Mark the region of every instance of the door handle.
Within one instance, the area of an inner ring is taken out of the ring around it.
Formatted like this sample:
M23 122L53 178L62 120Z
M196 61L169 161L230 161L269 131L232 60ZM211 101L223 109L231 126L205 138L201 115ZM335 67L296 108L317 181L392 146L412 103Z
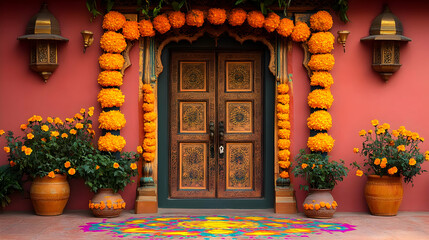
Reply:
M210 158L214 158L214 141L215 129L214 122L212 121L210 121L209 125L209 129L210 145Z
M221 121L219 123L219 158L224 158L224 153L225 149L224 144L224 123L225 122Z

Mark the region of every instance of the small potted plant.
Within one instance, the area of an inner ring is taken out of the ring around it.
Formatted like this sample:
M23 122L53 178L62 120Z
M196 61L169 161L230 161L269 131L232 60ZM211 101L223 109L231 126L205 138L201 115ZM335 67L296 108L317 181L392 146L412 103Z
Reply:
M11 166L13 165L33 180L30 191L30 197L32 201L35 212L39 215L61 215L69 198L70 190L69 185L67 181L67 177L74 176L76 172L76 168L79 164L83 156L87 154L91 146L94 133L92 129L92 122L89 118L94 114L92 106L88 111L82 109L71 118L66 118L65 122L57 117L55 118L49 117L45 120L40 116L35 115L29 118L27 123L20 125L22 133L17 136L11 131L5 132L0 129L0 135L4 135L7 141L7 145L3 149L8 155L8 159Z
M366 170L367 180L365 187L365 197L370 211L372 215L392 216L396 215L402 201L403 193L402 179L407 183L412 183L415 176L419 175L427 171L422 169L421 165L425 160L429 160L429 150L422 154L418 145L425 140L417 133L409 131L403 125L396 130L390 130L390 125L386 123L380 125L377 119L371 121L374 130L360 130L359 135L364 138L361 149L354 147L354 152L359 154L364 157L364 162L363 167L356 162L353 162L353 166L357 167L356 176L362 176Z
M126 185L132 181L131 177L137 174L137 162L139 155L132 152L123 152L119 154L113 154L109 152L101 152L95 149L94 148L94 153L84 156L83 161L84 163L78 167L79 175L84 178L85 183L95 195L89 202L89 206L95 217L118 217L126 205L118 191L123 190Z
M296 158L296 165L294 166L292 171L295 177L304 177L308 185L300 185L300 188L310 192L304 201L303 205L305 216L313 218L331 218L335 212L338 205L332 196L331 191L340 180L341 182L346 175L347 177L348 169L344 164L344 160L334 161L330 161L328 156L325 154L316 152L314 153L307 153L302 149Z

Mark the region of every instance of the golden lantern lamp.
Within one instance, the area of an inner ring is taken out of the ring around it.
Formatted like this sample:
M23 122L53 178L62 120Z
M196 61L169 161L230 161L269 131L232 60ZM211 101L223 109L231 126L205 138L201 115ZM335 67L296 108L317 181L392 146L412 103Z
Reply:
M386 81L401 67L400 60L400 43L411 41L410 38L403 36L403 28L402 24L397 17L390 10L386 5L384 11L373 20L370 29L370 35L361 39L361 41L373 41L373 55L372 68L381 75L382 78Z
M31 51L30 56L30 68L41 75L46 83L48 79L58 66L57 45L58 42L68 42L67 38L62 37L58 21L47 8L47 4L43 3L39 12L31 18L26 27L25 35L18 37L18 40L24 40L30 42Z
M94 40L93 36L93 32L86 30L84 30L80 33L82 34L84 47L83 52L85 53L87 47L91 46Z
M338 33L337 42L341 44L342 44L344 52L345 54L345 49L347 38L350 33L350 32L346 30L344 30L336 32Z

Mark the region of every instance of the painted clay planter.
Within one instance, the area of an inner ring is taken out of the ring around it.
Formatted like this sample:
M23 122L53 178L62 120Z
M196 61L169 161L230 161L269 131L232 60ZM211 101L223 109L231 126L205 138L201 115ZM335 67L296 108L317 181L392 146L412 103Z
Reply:
M403 189L401 177L397 177L385 176L381 177L377 175L369 175L365 187L365 197L371 214L381 216L393 216L397 215L398 210L400 206L403 196Z
M95 217L100 217L107 218L118 217L122 211L125 207L125 203L120 194L118 193L114 193L112 189L99 189L92 199L89 203L89 207L92 211Z
M303 204L304 208L304 213L307 217L312 218L325 219L332 218L336 210L337 204L334 200L331 193L331 189L311 189Z
M66 205L70 195L70 189L69 184L65 175L55 174L55 177L53 178L46 176L42 178L38 177L34 179L30 189L30 197L36 214L39 215L50 216L57 215L61 215Z

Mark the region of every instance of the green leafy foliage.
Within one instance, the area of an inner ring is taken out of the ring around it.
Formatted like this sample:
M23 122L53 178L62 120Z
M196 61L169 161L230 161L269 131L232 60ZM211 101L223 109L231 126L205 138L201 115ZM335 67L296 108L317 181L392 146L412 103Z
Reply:
M307 191L311 188L318 189L333 189L339 180L341 182L346 175L347 177L348 169L344 164L344 160L334 161L329 161L329 157L321 153L313 153L307 154L302 148L296 158L296 164L293 168L292 172L293 172L295 177L299 176L305 178L308 185L300 185L300 188Z
M2 207L3 207L7 206L10 202L10 200L9 195L15 191L22 191L22 184L21 180L22 178L22 174L18 169L17 167L12 167L9 165L2 165L4 166L0 166L0 203Z

